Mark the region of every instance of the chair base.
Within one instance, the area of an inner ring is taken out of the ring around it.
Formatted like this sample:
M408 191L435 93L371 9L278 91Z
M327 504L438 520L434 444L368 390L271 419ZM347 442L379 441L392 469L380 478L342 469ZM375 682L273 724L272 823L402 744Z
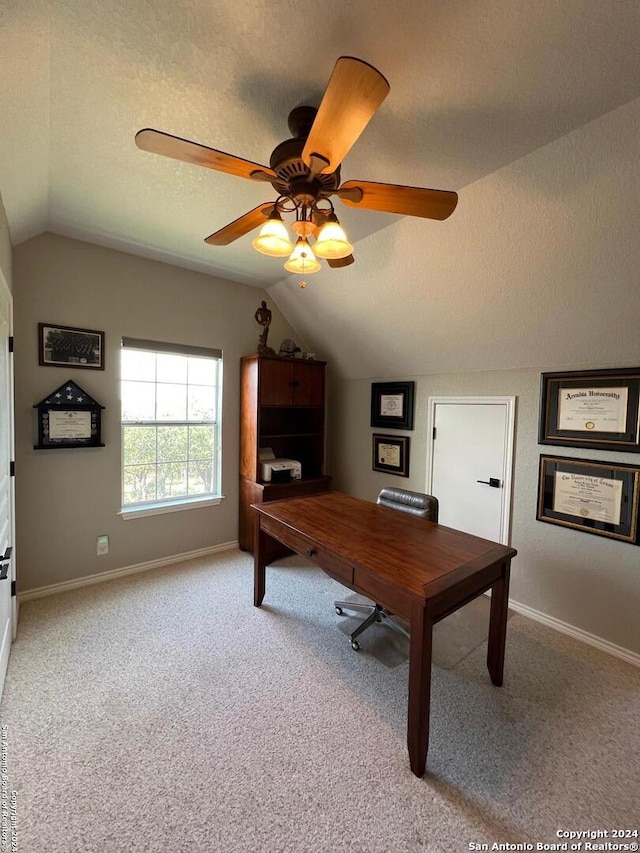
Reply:
M396 620L394 616L379 605L374 603L370 604L360 604L348 601L338 601L334 602L335 611L338 615L342 615L344 609L354 610L358 612L362 612L369 613L368 617L349 635L349 640L354 651L359 651L360 647L357 637L374 624L377 623L385 623L408 639L410 636L408 631Z

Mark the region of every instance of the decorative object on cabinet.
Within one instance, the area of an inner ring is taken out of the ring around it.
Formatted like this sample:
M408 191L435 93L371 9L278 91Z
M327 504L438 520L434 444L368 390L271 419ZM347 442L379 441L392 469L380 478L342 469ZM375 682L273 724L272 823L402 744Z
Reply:
M272 316L272 312L268 307L266 301L263 300L260 307L256 310L255 317L257 323L264 328L259 338L258 349L258 354L263 355L275 355L275 351L267 345L267 340Z
M374 433L372 436L373 448L372 470L409 477L409 458L410 438L406 436L393 436Z
M33 449L53 449L89 447L103 447L101 440L101 411L105 408L70 379L51 393L43 400L34 406L38 415L38 443Z
M243 550L254 551L255 511L251 510L251 505L284 498L318 493L330 489L331 478L323 473L325 433L325 362L273 356L252 355L241 359L239 547ZM273 461L271 465L271 481L262 476L267 455L274 461L298 464L275 466L296 472L280 482L273 478ZM288 549L274 544L271 559L289 553Z
M377 427L412 430L414 417L414 390L415 382L388 382L372 383L371 390L371 427Z
M546 522L635 544L640 544L639 507L640 467L620 463L541 455L539 469L537 519Z
M541 398L538 443L640 453L640 367L586 371L543 373L541 377Z
M38 327L39 335L39 365L44 366L50 366L98 369L104 371L104 347L105 333L101 331L96 331L71 327L39 323Z
M295 342L292 339L286 338L281 343L278 353L279 356L284 357L295 357L297 353L301 352L301 348L297 346Z

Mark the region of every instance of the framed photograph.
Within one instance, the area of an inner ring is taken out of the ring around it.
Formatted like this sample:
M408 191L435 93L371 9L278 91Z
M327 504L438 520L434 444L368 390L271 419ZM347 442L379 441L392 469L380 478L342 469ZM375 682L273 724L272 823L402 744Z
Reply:
M405 477L409 477L409 454L410 438L406 436L393 436L374 433L372 437L373 443L373 459L372 466L373 470Z
M543 521L634 544L640 544L640 534L638 523L640 467L619 463L540 455L537 519Z
M44 366L52 366L82 368L104 370L104 332L70 327L39 323L39 365Z
M640 367L589 371L544 373L541 378L541 397L539 431L539 443L631 452L640 452Z
M414 417L414 382L390 382L386 383L372 383L371 390L371 427L379 427L412 430Z

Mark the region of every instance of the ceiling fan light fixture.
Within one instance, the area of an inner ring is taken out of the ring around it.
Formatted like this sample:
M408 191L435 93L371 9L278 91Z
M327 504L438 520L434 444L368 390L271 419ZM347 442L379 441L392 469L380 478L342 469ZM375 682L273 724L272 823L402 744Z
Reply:
M307 219L298 219L292 223L291 228L298 236L306 238L313 234L315 229L314 223Z
M335 213L332 213L325 224L321 228L317 236L317 240L314 246L314 251L317 256L324 259L337 260L348 256L353 253L353 246L349 242L344 231L339 222Z
M316 259L310 245L304 237L299 237L288 261L284 264L284 268L290 272L302 275L306 275L314 273L320 270L321 266Z
M269 216L268 220L262 227L258 236L252 242L252 247L259 252L268 256L275 257L283 257L291 255L294 247L290 241L286 228L279 213L274 209Z

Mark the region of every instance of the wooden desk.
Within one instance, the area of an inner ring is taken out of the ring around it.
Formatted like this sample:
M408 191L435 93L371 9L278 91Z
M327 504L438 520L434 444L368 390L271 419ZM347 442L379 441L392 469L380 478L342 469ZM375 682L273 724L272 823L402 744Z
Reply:
M255 535L254 566L254 605L260 607L265 594L265 569L269 538L276 539L296 552L309 558L339 582L376 602L410 623L409 686L407 742L412 772L421 778L425 771L429 732L432 637L433 625L488 589L492 589L487 664L492 683L502 685L506 632L510 560L517 553L514 549L337 492L329 492L317 495L254 505L258 518Z

